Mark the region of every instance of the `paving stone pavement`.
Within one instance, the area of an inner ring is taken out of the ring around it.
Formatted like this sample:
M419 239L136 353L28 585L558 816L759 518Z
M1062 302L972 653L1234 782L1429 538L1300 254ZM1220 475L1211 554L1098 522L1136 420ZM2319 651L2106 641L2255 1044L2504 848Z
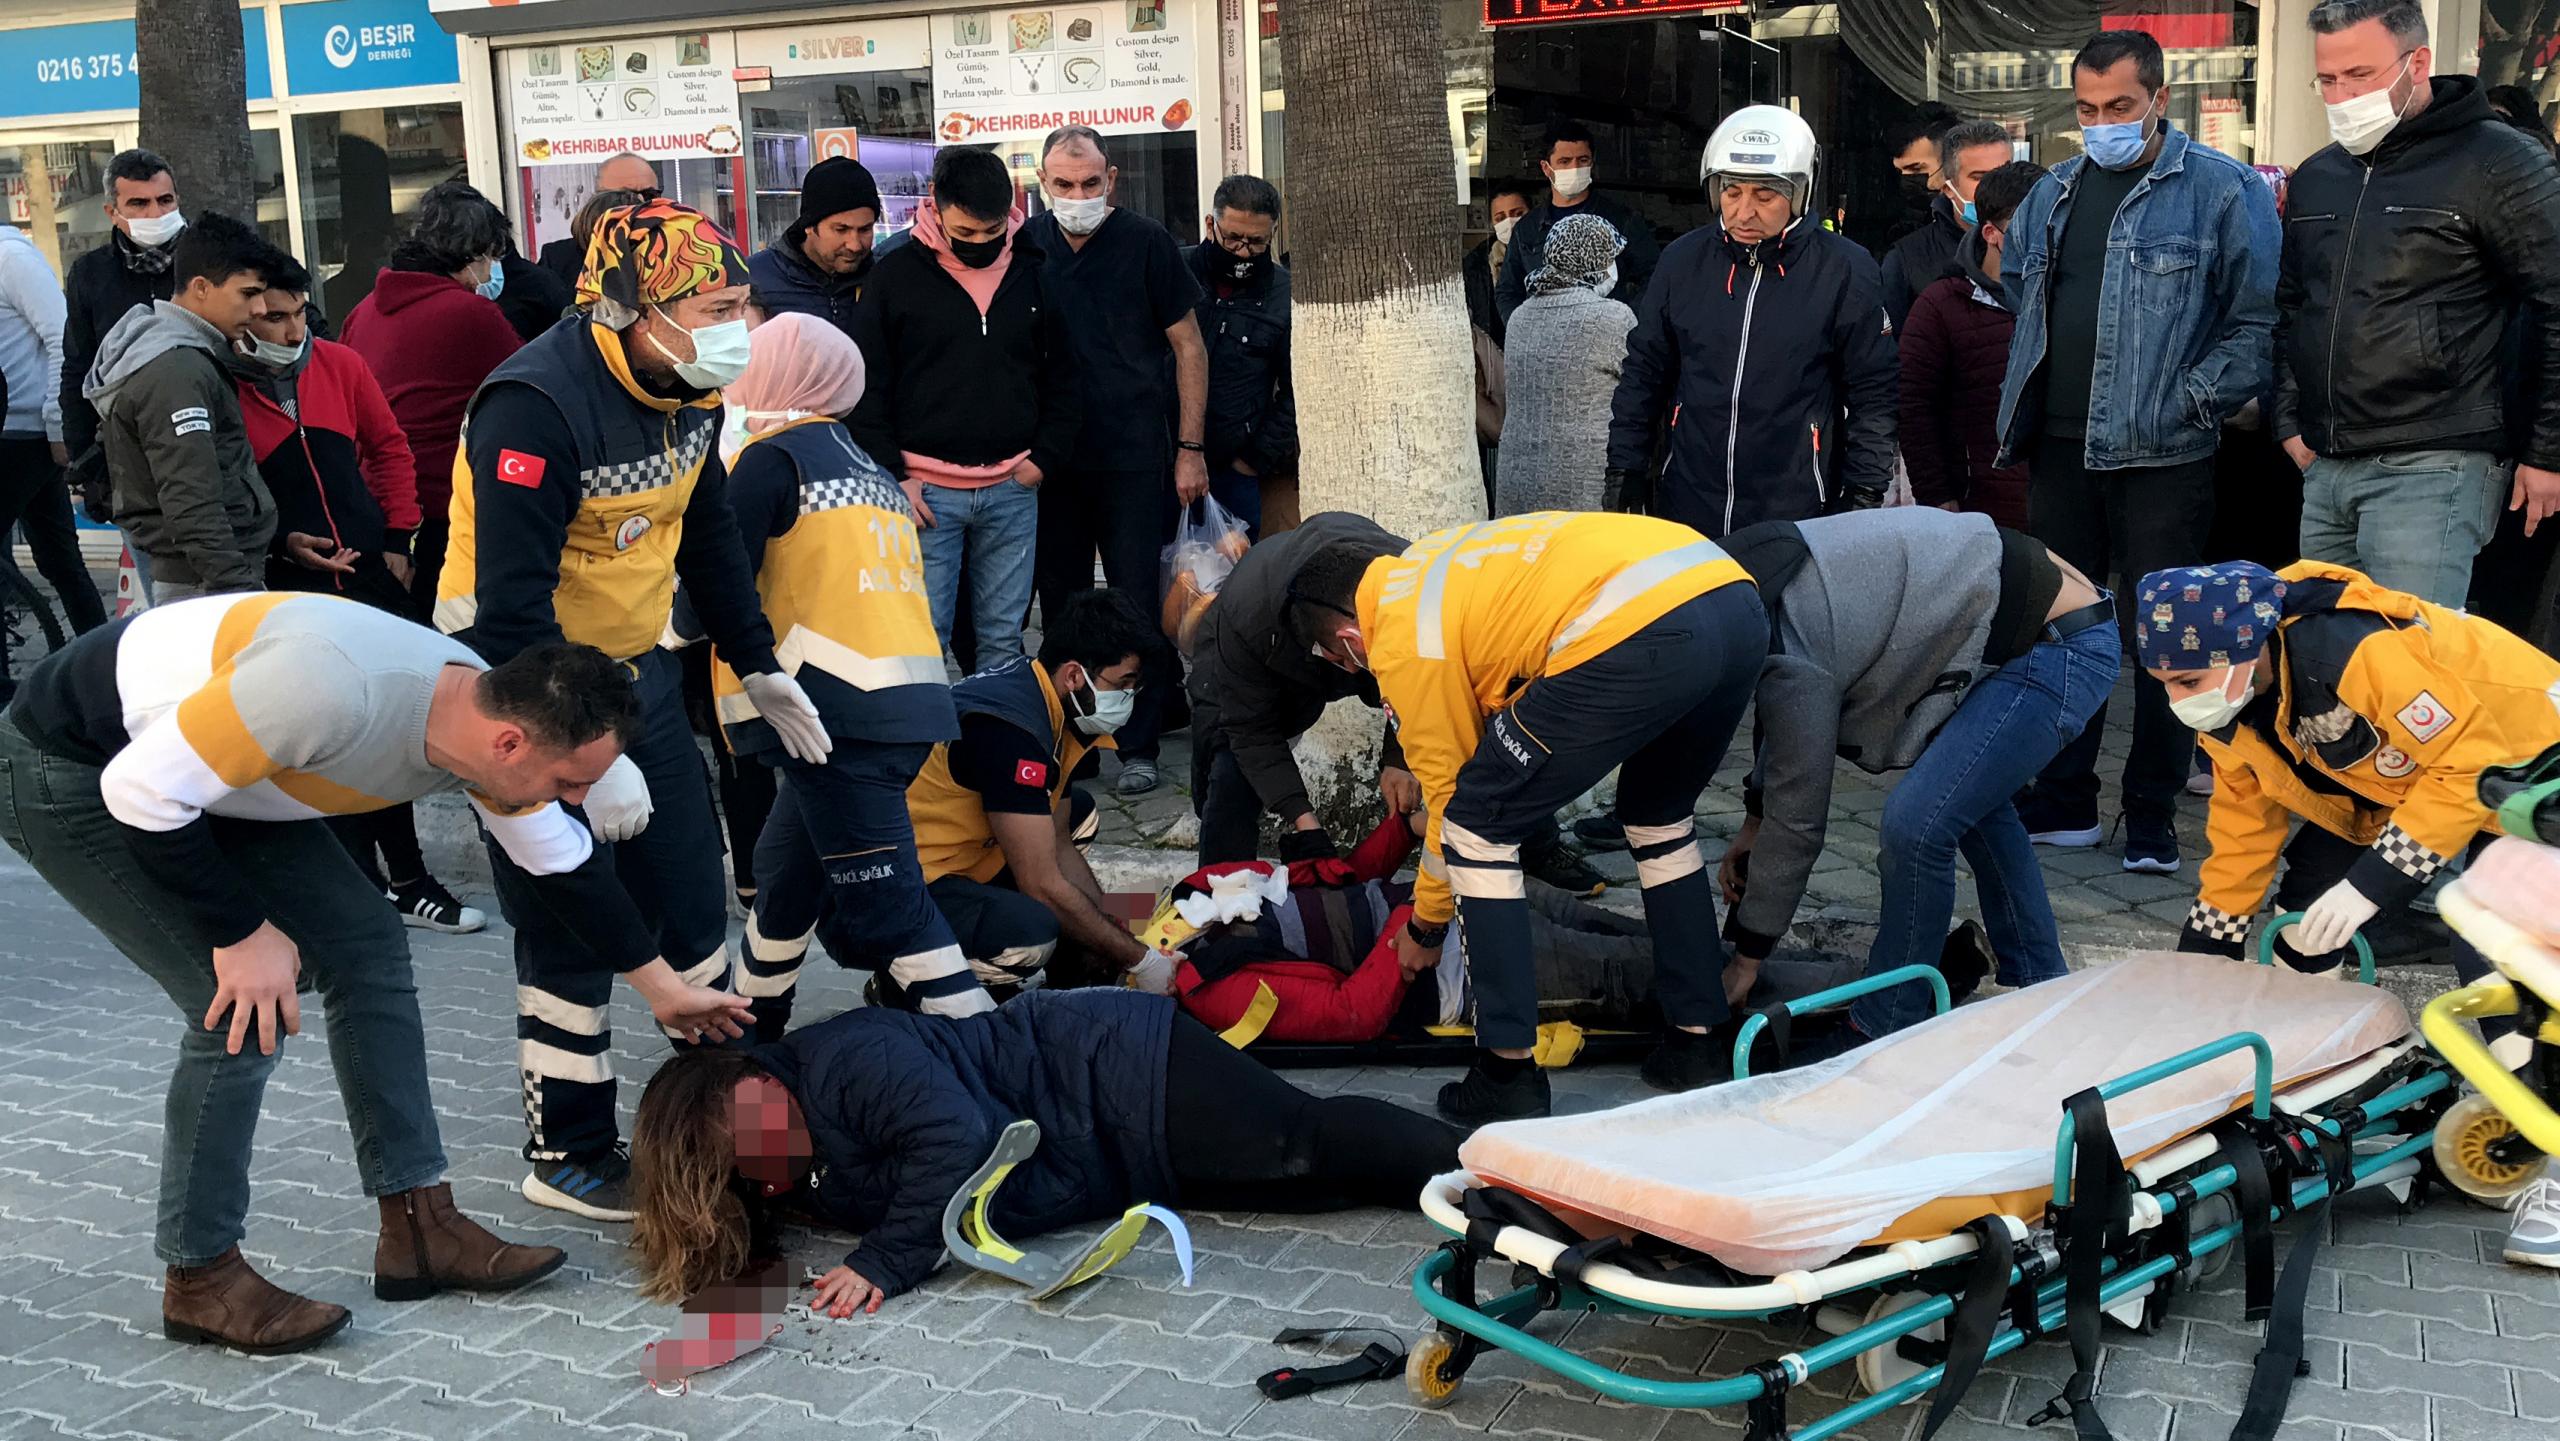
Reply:
M63 907L15 857L0 851L0 982L22 1019L0 1069L0 1437L298 1438L687 1437L1173 1441L1193 1435L1359 1441L1479 1434L1628 1441L1740 1436L1738 1412L1678 1413L1610 1405L1512 1357L1488 1355L1444 1412L1413 1409L1399 1379L1283 1402L1264 1401L1251 1378L1290 1359L1272 1335L1307 1323L1417 1329L1408 1276L1436 1239L1419 1217L1372 1210L1318 1218L1193 1214L1200 1265L1188 1290L1160 1240L1096 1283L1037 1306L1008 1285L954 1269L869 1318L834 1324L795 1316L768 1349L672 1398L638 1382L639 1357L672 1313L638 1299L619 1234L523 1202L507 935L413 936L434 1084L459 1202L516 1238L568 1247L570 1267L520 1295L385 1305L368 1286L375 1209L360 1194L317 1024L288 1045L267 1097L247 1250L279 1282L354 1309L354 1326L303 1357L257 1360L161 1340L151 1236L165 1071L180 1024L162 995ZM2310 1376L2299 1386L2283 1441L2496 1441L2549 1437L2560 1420L2560 1277L2497 1265L2502 1218L2444 1199L2405 1219L2377 1199L2342 1204L2312 1292ZM2187 1299L2156 1336L2112 1330L2102 1389L2107 1417L2123 1441L2219 1441L2236 1419L2257 1329L2241 1322L2236 1266L2226 1283ZM1590 1314L1545 1319L1538 1333L1663 1377L1725 1375L1799 1343L1806 1325L1713 1327ZM2049 855L2048 873L2076 960L2167 942L2190 882L2123 875L2109 853ZM2052 1340L1994 1362L1945 1433L1953 1441L2015 1436L2070 1370L2066 1348ZM1875 826L1887 789L1844 767L1840 810L1808 914L1871 919ZM1144 843L1180 823L1188 759L1173 745L1158 796L1106 805L1105 868L1116 886L1156 885L1189 863ZM431 864L485 903L485 872L460 814L437 806L427 826ZM1440 1074L1378 1068L1298 1073L1301 1083L1425 1104ZM1561 1072L1560 1106L1598 1108L1641 1094L1629 1066ZM659 1059L644 1009L618 996L616 1070L636 1081ZM1736 793L1719 787L1700 808L1710 855L1739 819ZM811 971L812 1015L857 1002L844 975ZM1799 1422L1843 1404L1846 1381L1832 1375L1799 1401ZM1909 1436L1918 1416L1909 1408L1857 1431L1867 1441ZM798 1235L794 1257L825 1265L843 1238Z

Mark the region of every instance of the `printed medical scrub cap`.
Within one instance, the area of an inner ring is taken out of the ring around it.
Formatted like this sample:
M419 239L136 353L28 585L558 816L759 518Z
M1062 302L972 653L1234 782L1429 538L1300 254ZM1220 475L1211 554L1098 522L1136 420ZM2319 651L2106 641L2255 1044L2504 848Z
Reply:
M2135 633L2140 664L2152 670L2210 669L2250 662L2261 654L2282 617L2287 583L2261 564L2239 561L2214 565L2160 570L2145 576L2137 587Z
M668 304L700 292L750 283L745 258L731 238L712 220L690 207L662 198L606 211L591 234L576 292L576 303L600 323L617 330L627 327L649 308Z

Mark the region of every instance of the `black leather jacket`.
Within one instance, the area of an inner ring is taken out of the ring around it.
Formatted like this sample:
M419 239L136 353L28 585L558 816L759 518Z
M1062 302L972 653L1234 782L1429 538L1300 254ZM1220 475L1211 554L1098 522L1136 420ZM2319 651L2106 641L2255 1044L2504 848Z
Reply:
M2527 412L2512 444L2501 398L2501 331L2529 304L2535 333L2523 337L2527 356L2560 358L2560 171L2547 148L2495 119L2473 76L2435 77L2430 105L2361 159L2330 145L2294 172L2286 205L2284 254L2278 289L2276 437L2298 436L2317 454L2346 456L2421 449L2460 449L2512 453L2540 468L2560 468L2560 384L2536 384L2521 396Z

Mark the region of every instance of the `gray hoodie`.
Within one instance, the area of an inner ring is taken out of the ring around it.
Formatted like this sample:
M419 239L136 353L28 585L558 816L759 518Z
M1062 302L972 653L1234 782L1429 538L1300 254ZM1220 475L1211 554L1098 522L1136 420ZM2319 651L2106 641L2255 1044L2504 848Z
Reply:
M1990 517L1921 506L1851 512L1799 522L1805 562L1770 600L1777 642L1757 684L1758 776L1762 822L1735 930L1771 942L1787 930L1824 841L1836 755L1874 774L1912 766L1976 682L1990 672L1984 657L2000 595L2002 540Z
M102 339L82 391L98 411L115 521L150 561L154 577L212 592L262 589L265 556L276 529L275 508L257 467L227 359L232 347L216 327L170 301L128 311Z

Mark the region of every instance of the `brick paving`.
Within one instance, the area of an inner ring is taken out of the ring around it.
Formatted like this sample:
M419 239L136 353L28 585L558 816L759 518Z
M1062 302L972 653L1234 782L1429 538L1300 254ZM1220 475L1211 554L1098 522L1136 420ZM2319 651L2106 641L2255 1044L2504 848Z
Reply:
M1292 1325L1418 1327L1406 1279L1436 1238L1418 1217L1374 1211L1315 1218L1193 1214L1199 1269L1190 1290L1158 1241L1100 1280L1043 1306L988 1278L951 1269L874 1317L835 1324L794 1316L773 1346L671 1398L639 1383L638 1358L672 1313L639 1300L616 1232L522 1202L507 937L413 934L437 1098L460 1203L518 1238L568 1247L571 1266L547 1283L511 1297L381 1304L368 1287L374 1208L360 1195L317 1026L289 1045L268 1095L247 1251L280 1282L355 1310L353 1327L315 1353L266 1361L167 1343L157 1333L159 1270L150 1248L163 1084L178 1024L165 999L5 853L0 853L0 982L22 1024L0 1067L0 1436L207 1438L734 1437L1174 1441L1192 1435L1358 1441L1484 1434L1622 1441L1740 1435L1740 1412L1676 1413L1611 1405L1512 1358L1489 1354L1444 1412L1413 1409L1399 1379L1283 1402L1264 1401L1250 1380L1289 1358L1270 1338ZM2284 1441L2495 1441L2549 1437L2560 1420L2560 1277L2498 1264L2503 1218L2446 1198L2403 1218L2382 1198L2342 1203L2312 1293L2310 1376L2298 1387ZM2236 1419L2256 1335L2241 1319L2236 1266L2221 1285L2185 1299L2156 1336L2111 1328L2102 1391L2106 1416L2123 1441L2219 1441ZM2192 881L2124 875L2110 853L2048 854L2048 874L2076 962L2168 941ZM1662 1376L1719 1376L1797 1344L1807 1327L1663 1325L1641 1316L1547 1317L1539 1333ZM1109 804L1101 867L1113 886L1153 887L1188 865L1150 841L1188 841L1185 757L1174 747L1158 795ZM1872 914L1875 822L1888 791L1844 767L1840 806L1806 914L1850 927ZM1945 1434L1953 1441L2015 1436L2070 1370L2067 1348L2053 1339L1994 1362ZM432 807L428 855L441 874L485 904L486 879L459 813ZM1423 1103L1442 1075L1397 1068L1298 1073L1302 1083ZM1560 1106L1603 1107L1642 1093L1629 1066L1561 1072ZM618 1072L643 1079L659 1056L640 1005L617 997ZM1710 855L1739 819L1736 792L1720 787L1700 807ZM858 1001L846 976L812 969L812 1015ZM1832 1409L1849 1393L1836 1373L1798 1402L1798 1421ZM1870 1441L1909 1435L1918 1413L1907 1408L1856 1433ZM843 1240L804 1234L794 1257L824 1265ZM2200 805L2189 806L2189 859L2200 853ZM2393 972L2403 988L2429 987L2432 971Z

